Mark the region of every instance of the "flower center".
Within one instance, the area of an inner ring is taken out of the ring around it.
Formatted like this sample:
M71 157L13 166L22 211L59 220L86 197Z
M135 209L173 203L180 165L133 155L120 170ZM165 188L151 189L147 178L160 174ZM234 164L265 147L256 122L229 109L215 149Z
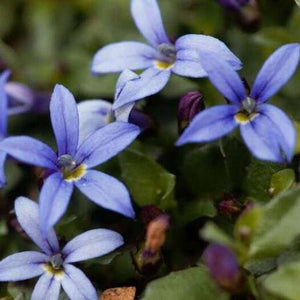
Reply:
M242 102L242 106L243 110L247 112L249 114L253 113L255 109L256 105L256 101L252 98L250 97L246 97Z
M159 53L158 60L155 61L155 66L159 69L164 69L164 70L168 69L172 67L176 60L176 55L177 53L175 45L164 43L158 46Z
M57 165L61 171L62 175L65 180L70 182L78 180L83 177L83 176L86 172L86 166L83 164L77 166L75 161L70 155L66 154L64 154L58 158Z
M236 114L235 115L235 120L239 123L243 124L247 123L252 120L257 116L258 116L258 113L255 112L256 105L256 101L252 98L250 97L246 97L242 102L242 104L241 111Z
M62 275L63 273L63 258L61 254L59 253L54 255L50 258L49 263L48 263L44 265L44 269L52 275Z

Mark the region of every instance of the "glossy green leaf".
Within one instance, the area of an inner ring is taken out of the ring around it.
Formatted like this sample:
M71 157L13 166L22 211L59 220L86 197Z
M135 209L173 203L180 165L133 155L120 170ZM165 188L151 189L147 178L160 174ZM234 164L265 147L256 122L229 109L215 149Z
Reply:
M282 192L283 192L289 189L293 184L295 180L295 174L293 170L291 169L286 169L279 171L272 175L271 180L270 187L269 191L272 196L275 196Z
M215 216L217 212L212 199L208 196L204 197L199 197L196 199L185 204L185 205L181 212L179 217L181 222L183 223L187 223L195 220L201 217L205 216L209 217L213 217Z
M263 285L266 290L272 294L289 300L299 300L300 290L300 284L299 286L300 278L300 262L296 262L298 263L293 263L281 266L278 270L270 275L263 281Z
M146 288L144 295L141 299L144 300L195 300L203 299L208 300L224 300L229 299L227 294L219 290L204 267L196 267L177 272L174 272L164 277L151 282L150 282Z
M300 187L297 188L279 195L267 204L264 209L264 216L259 229L254 236L250 249L250 256L258 258L273 257L277 256L291 244L300 233Z
M128 150L121 153L120 158L122 177L130 192L135 202L140 206L154 204L163 209L169 209L176 206L176 203L174 198L175 176L169 173L156 162L143 154L133 151Z
M215 224L211 222L208 222L201 231L200 233L202 238L210 242L214 242L230 246L232 245L233 241L226 233Z
M261 202L269 201L270 197L269 190L270 186L271 178L274 174L284 168L282 165L258 160L252 157L250 165L247 167L246 176L243 186L243 189L248 198Z

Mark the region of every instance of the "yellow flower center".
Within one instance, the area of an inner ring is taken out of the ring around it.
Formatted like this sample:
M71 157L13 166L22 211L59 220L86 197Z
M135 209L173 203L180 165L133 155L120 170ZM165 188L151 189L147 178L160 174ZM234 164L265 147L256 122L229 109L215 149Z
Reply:
M44 270L52 275L59 276L59 277L63 275L64 271L63 272L63 267L58 268L54 268L50 263L48 264L44 264L43 269L44 267Z
M246 114L248 113L242 112L237 112L239 113L235 114L235 117L234 117L237 122L241 124L245 124L252 120L259 115L256 113Z
M69 182L76 181L80 179L85 175L86 171L86 165L82 164L76 168L72 170L64 170L62 174L63 174L64 181L65 180Z
M166 70L172 67L174 63L161 61L155 61L155 67L162 70Z

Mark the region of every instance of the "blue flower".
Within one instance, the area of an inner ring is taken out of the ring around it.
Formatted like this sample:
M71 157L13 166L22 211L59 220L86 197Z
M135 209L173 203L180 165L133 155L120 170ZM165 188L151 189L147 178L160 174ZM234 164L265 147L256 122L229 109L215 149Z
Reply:
M131 13L137 27L148 42L148 45L143 43L130 41L121 42L108 45L99 50L95 55L92 64L92 72L97 73L103 73L118 72L128 69L133 70L146 69L139 77L139 79L126 85L114 106L115 109L128 103L149 96L158 92L167 84L172 72L179 75L197 78L208 76L199 61L197 53L200 50L205 50L213 52L237 69L241 68L241 62L227 47L224 43L210 36L191 34L180 37L174 44L170 41L166 34L161 17L159 8L156 0L131 0Z
M99 99L96 100L89 100L83 101L78 104L79 120L79 144L86 138L97 130L110 123L115 122L129 122L129 116L134 106L134 101L126 105L122 106L115 110L113 110L113 106L111 102ZM139 76L130 70L126 70L121 73L116 85L115 98L116 99L124 87L128 82L136 79Z
M132 142L140 132L139 128L135 125L123 122L114 122L96 131L79 144L79 122L77 106L73 95L61 85L56 85L50 103L50 116L58 148L57 154L47 145L35 139L25 136L11 137L7 138L0 143L0 149L15 158L26 163L41 167L46 168L50 174L45 181L41 190L40 205L41 226L44 235L59 220L66 210L75 185L84 194L91 200L102 207L118 212L129 217L134 217L134 213L126 187L116 179L101 172L91 169L115 156Z
M265 102L272 96L288 81L295 71L299 62L300 50L300 44L288 44L281 47L270 56L261 69L255 81L249 96L247 95L242 81L236 72L225 62L221 60L216 56L209 53L200 53L200 59L211 81L215 86L231 103L231 105L221 105L207 109L196 116L177 142L178 145L194 142L200 143L213 141L227 134L239 126L242 137L252 154L259 159L277 162L291 161L296 141L296 134L292 123L285 113L278 108Z
M79 235L66 244L62 250L60 249L57 237L54 230L50 229L47 238L44 238L39 227L39 209L36 203L24 197L21 197L15 200L15 210L18 221L26 233L41 250L43 252L31 251L27 251L14 254L0 261L0 281L19 281L41 276L37 282L32 294L31 300L35 300L48 299L55 300L59 298L61 286L64 290L71 300L79 299L98 300L97 293L90 281L83 272L72 264L73 263L82 261L102 256L114 250L123 244L123 239L121 235L113 231L105 229L96 229L88 231Z
M5 88L8 78L10 75L10 71L6 70L7 71L2 72L0 76L0 141L4 139L7 135L8 110L8 97ZM2 188L6 183L6 178L4 170L4 166L6 158L6 154L5 152L0 150L0 188Z

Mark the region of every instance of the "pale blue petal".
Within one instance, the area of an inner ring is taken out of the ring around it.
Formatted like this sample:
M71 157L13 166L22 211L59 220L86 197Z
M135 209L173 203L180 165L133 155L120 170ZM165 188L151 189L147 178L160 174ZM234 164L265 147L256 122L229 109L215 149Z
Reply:
M0 190L6 183L5 169L6 153L2 151L1 151L0 152Z
M199 113L192 121L188 128L186 129L176 143L177 147L187 143L200 143L209 142L220 138L225 135L229 133L238 126L238 123L234 120L234 116L237 112L237 107L230 105L219 105L205 110Z
M5 90L7 94L8 98L8 115L14 115L27 112L30 111L34 103L35 97L36 97L35 93L32 89L25 85L17 82L8 82L5 86Z
M96 300L98 299L96 291L92 284L85 274L79 269L72 265L66 264L64 267L65 271L61 281L64 290L71 300Z
M51 148L45 144L37 140L30 137L22 136L15 137L11 137L7 138L0 142L0 150L5 152L16 159L25 163L32 165L55 170L57 169L56 163L57 161L57 156Z
M56 85L53 92L50 103L50 113L52 125L56 139L58 148L58 155L60 156L64 154L74 155L77 149L78 144L79 132L79 120L77 106L75 100L73 96L68 89L61 85Z
M272 122L269 118L261 114L256 117L250 122L247 123L240 126L241 134L243 139L253 156L259 159L264 160L283 163L285 159L282 155L282 151L280 143L281 134L277 130Z
M140 129L135 125L123 122L114 122L98 130L93 134L91 135L81 144L75 157L77 164L85 164L89 168L96 166L108 160L123 150L136 139L140 132Z
M266 104L262 104L264 105L259 106L259 112L264 115L267 116L272 123L272 127L277 131L279 136L278 140L284 153L286 157L289 162L292 160L296 143L296 131L294 127L292 122L284 112L275 106Z
M264 64L257 76L250 95L252 98L256 99L259 104L266 101L278 91L290 78L296 70L299 62L300 54L300 44L294 43L296 44L288 44L281 47L272 54L267 60Z
M58 242L57 237L53 229L49 230L49 234L46 240L42 235L40 224L39 211L39 207L37 203L27 198L23 197L20 197L15 200L15 212L19 223L23 229L27 234L36 244L42 251L49 255L59 252L59 246Z
M198 51L192 50L182 50L177 52L176 62L175 63L171 71L181 76L196 78L208 77L207 76L207 74L205 70L204 70L200 61Z
M0 261L0 281L19 281L29 279L41 275L44 271L43 265L48 261L48 256L42 253L37 252L33 251L25 251L27 252L22 252L11 255Z
M59 220L65 212L69 203L73 189L73 183L65 181L60 173L56 172L51 175L46 179L44 184L41 190L40 197L39 208L40 206L40 223L43 236L47 236L49 231Z
M129 194L125 186L121 182L114 178L104 173L93 170L89 170L83 178L75 182L76 186L80 189L81 192L98 205L110 210L117 212L131 218L133 218L135 214L131 203Z
M31 300L58 300L59 298L61 283L59 279L53 275L48 273L44 273L40 278L36 284L31 297Z
M117 121L124 122L128 122L129 120L130 115L134 107L135 103L136 102L132 102L124 105L120 107L115 110L114 109L114 113L116 120Z
M179 75L191 77L202 77L206 76L206 72L203 68L198 56L197 55L198 52L208 52L214 55L218 56L219 59L227 62L232 68L236 70L240 69L242 65L240 60L235 56L223 42L217 39L210 36L204 35L191 34L180 37L175 44L177 51L177 58L176 63L172 70L174 72Z
M139 75L127 69L128 70L124 70L120 75L117 81L115 95L115 97L113 98L117 99L120 93L123 89L127 83L127 82L132 81L133 81L139 78Z
M103 73L120 72L127 69L133 70L144 69L149 67L153 65L153 61L157 55L157 50L143 43L137 42L126 41L126 42L113 43L102 48L96 53L93 59L91 70L94 73Z
M127 83L119 94L113 105L113 109L115 110L120 107L124 105L141 99L157 93L165 87L169 80L171 74L171 70L161 70L157 68L153 67L143 72L137 79L127 82Z
M94 229L83 233L77 236L69 242L66 245L62 251L65 258L64 263L72 263L99 257L108 253L123 245L124 242L122 236L118 233L111 230L103 229Z
M223 96L234 104L238 105L247 97L244 85L241 79L236 71L226 62L218 57L218 55L206 52L199 52L199 58L201 63L209 78L212 83L220 92Z
M9 77L11 73L9 70L5 70L7 71L2 72L0 76L0 140L7 135L7 120L8 98L5 90L5 86Z
M82 102L78 104L79 120L79 145L90 135L102 127L108 124L112 113L112 105L110 102L103 100L88 100Z
M137 27L145 38L152 46L156 47L161 44L166 43L170 43L165 31L162 20L159 8L156 0L131 0L131 13Z

